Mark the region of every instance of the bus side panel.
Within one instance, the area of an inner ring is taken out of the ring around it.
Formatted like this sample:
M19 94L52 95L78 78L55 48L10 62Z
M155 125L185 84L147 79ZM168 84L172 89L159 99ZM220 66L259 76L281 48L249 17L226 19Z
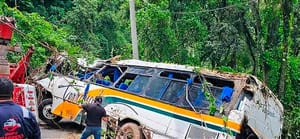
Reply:
M179 138L185 138L185 136L186 134L190 124L187 122L173 118L172 119L168 127L167 133L166 134L170 136L173 136Z
M120 118L120 122L121 121L124 119L129 118L136 121L140 123L147 128L153 130L157 130L153 132L160 132L161 134L165 134L170 121L170 117L165 116L142 108L131 105L118 103L114 103L116 104L109 104L105 106L105 108L107 112L107 114L115 118Z

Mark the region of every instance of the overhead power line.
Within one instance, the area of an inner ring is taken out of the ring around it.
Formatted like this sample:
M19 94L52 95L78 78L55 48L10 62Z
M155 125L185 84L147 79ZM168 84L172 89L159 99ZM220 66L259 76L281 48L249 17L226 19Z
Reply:
M249 4L253 2L256 2L256 0L248 0L250 1L240 3L238 4L229 5L224 7L212 9L198 11L186 12L171 12L167 10L160 10L156 12L167 12L177 14L194 14L205 13L217 11L222 10L228 9L240 6L247 6L245 5Z

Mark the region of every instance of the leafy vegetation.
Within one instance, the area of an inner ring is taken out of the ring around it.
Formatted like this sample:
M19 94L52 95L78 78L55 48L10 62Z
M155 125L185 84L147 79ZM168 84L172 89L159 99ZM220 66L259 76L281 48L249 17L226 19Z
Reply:
M300 92L300 14L300 4L299 0L250 1L246 0L212 0L208 1L202 0L193 1L171 0L135 0L139 50L139 55L142 60L195 65L208 68L228 71L249 73L258 76L279 98L284 105L285 111L285 121L283 138L300 138ZM18 29L24 33L26 37L15 32L12 44L21 44L24 51L31 43L37 47L32 62L33 66L37 66L42 63L49 54L49 50L42 46L38 41L55 47L59 50L66 50L72 55L80 55L105 59L115 55L121 54L124 59L131 58L131 47L129 9L128 0L59 0L45 1L25 0L20 1L8 0L0 2L0 14L16 18ZM18 55L12 55L10 59L17 59Z
M14 8L8 8L6 4L2 3L1 6L2 11L0 13L3 15L14 17L17 22L17 29L14 33L14 36L11 45L21 45L21 46L25 52L29 46L34 45L35 47L35 52L33 56L33 60L31 62L32 67L35 67L43 63L47 57L51 55L51 49L47 49L47 47L55 46L59 50L64 50L71 54L76 54L81 48L77 46L72 46L66 39L69 34L62 28L58 28L49 22L48 22L41 16L37 13L33 13L21 12ZM15 54L11 54L10 57L13 61L19 60L21 55Z

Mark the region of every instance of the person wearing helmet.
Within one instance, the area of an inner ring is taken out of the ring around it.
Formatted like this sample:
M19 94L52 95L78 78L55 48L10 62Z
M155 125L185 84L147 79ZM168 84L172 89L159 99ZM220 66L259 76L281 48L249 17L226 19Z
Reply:
M94 137L94 139L101 139L101 124L102 118L104 118L106 117L106 113L105 109L101 106L102 101L102 97L100 96L96 96L98 97L95 97L94 103L80 105L78 106L84 109L82 110L85 110L87 114L86 121L86 126L81 135L80 139L86 139L91 135L95 136Z
M11 138L18 139L39 139L41 138L41 134L39 126L36 120L35 115L24 107L17 104L12 101L12 95L14 87L13 83L10 79L2 77L0 77L0 138L2 139L3 138L7 139Z

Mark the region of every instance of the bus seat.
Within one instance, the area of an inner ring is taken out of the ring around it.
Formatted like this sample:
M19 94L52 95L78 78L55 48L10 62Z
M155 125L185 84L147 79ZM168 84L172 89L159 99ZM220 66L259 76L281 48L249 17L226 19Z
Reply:
M120 77L121 73L118 68L114 68L114 73L113 82L114 82Z
M193 82L194 81L190 78L188 78L187 81L187 85L191 85Z
M171 79L172 79L174 74L173 73L169 73L168 76L169 79L165 84L160 90L160 91L159 95L157 99L161 99L161 98L166 90L168 86L171 81Z
M180 97L184 92L185 94L185 87L187 86L183 86L179 91L178 90L177 97ZM187 80L187 85L191 85L192 84L192 80L193 79L189 78Z
M54 72L55 71L57 67L56 64L53 64L50 69L51 72Z
M81 74L83 73L78 73L76 76L80 78L80 80L84 80L89 78L90 77L95 73L92 72L88 72L90 73Z
M126 90L128 87L128 85L124 83L121 83L118 88L124 90Z
M192 102L194 106L200 106L203 101L205 101L206 98L204 94L201 89L199 89L198 94L195 100Z
M183 86L177 93L177 97L180 97L184 92L185 94L185 86Z
M231 97L233 92L233 89L230 87L224 86L226 87L223 87L221 94L221 100L226 102L230 102L231 101Z
M106 80L96 79L96 83L99 84L105 85L106 86L110 86L111 84L111 82Z
M140 93L142 90L143 89L141 85L140 87L140 83L142 79L139 75L137 76L136 77L130 85L129 85L127 90L135 93Z

